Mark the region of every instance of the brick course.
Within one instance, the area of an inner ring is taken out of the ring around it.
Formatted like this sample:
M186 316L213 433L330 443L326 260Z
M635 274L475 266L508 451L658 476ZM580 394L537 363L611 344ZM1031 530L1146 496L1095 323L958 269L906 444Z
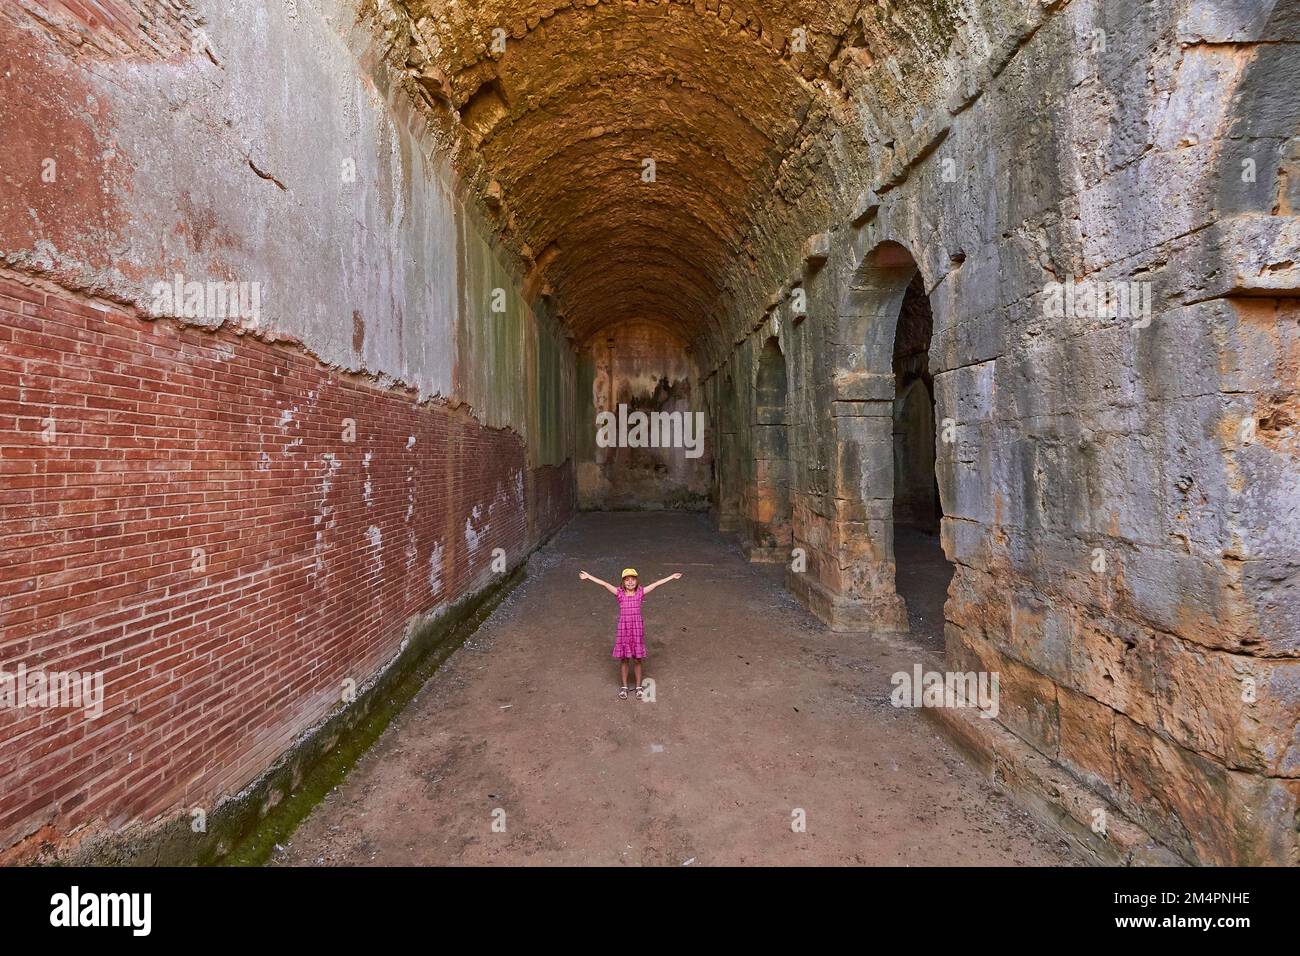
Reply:
M46 826L59 838L85 823L112 827L211 805L255 779L295 738L339 703L345 678L362 684L396 654L409 622L453 603L493 581L493 549L502 548L510 567L573 512L572 464L528 470L524 441L512 431L486 428L464 413L327 368L294 346L141 319L0 280L0 667L104 672L104 714L93 721L72 710L2 709L0 723L6 758L0 769L0 846L8 847ZM347 418L355 421L355 442L343 441Z

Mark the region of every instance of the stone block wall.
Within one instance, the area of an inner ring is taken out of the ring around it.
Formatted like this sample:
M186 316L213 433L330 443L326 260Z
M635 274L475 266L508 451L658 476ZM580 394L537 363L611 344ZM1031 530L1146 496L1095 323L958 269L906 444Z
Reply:
M1263 78L1296 71L1297 21L1281 6L1068 2L967 24L933 88L898 87L916 102L908 125L882 111L826 110L800 153L787 158L774 199L761 201L751 240L768 254L757 280L737 279L733 326L741 345L717 350L713 376L742 380L754 370L754 345L780 329L789 370L794 541L807 569L788 572L788 584L830 626L843 630L906 630L893 586L890 356L904 289L919 271L935 317L929 358L939 422L952 422L952 440L936 444L945 555L957 566L945 611L949 668L999 671L1003 701L997 724L1078 784L1086 798L1050 811L1088 833L1100 814L1136 827L1188 863L1300 863L1300 658L1295 647L1300 606L1300 499L1297 227L1290 203L1298 97ZM1153 299L1149 317L1052 311L1052 282L1139 283ZM1014 788L1027 780L985 734L993 774ZM1118 822L1110 838L1120 860L1134 855ZM746 457L723 443L720 462Z

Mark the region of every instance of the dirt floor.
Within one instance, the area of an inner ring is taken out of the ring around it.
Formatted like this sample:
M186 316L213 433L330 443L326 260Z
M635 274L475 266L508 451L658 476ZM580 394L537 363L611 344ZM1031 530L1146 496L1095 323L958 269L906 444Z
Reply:
M733 864L1014 865L1078 864L1078 857L983 780L941 741L916 711L891 706L889 675L931 657L930 651L827 631L781 587L781 568L746 564L734 542L713 532L703 517L674 513L582 513L531 560L527 580L443 667L275 856L278 865L401 864L605 864L696 866ZM685 576L646 597L647 677L654 679L655 701L617 700L617 667L610 657L617 613L616 598L577 577L580 568L611 581L630 563L649 581L680 569Z

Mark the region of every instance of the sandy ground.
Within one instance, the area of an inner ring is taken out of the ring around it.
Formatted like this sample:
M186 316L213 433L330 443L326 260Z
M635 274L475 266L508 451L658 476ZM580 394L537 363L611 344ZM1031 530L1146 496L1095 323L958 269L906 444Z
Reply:
M922 650L827 631L783 590L780 568L748 565L735 545L694 514L582 513L530 561L529 578L441 669L276 855L275 864L475 864L725 865L729 864L1016 865L1078 864L1078 857L983 780L940 740L916 711L891 707L889 676L921 659ZM617 700L617 667L610 657L617 613L615 598L577 576L580 568L611 581L630 563L649 581L680 569L684 580L665 585L645 599L649 677L655 681L655 701Z

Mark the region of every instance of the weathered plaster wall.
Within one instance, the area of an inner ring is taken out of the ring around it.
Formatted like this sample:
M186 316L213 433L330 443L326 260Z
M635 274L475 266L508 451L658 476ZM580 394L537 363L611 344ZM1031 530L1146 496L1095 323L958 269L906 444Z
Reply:
M0 472L5 484L0 506L0 662L6 670L99 671L105 678L105 714L90 721L65 709L0 712L6 760L0 772L0 857L53 858L149 833L177 816L212 811L256 779L296 742L392 664L416 629L435 627L446 609L502 580L574 510L573 352L550 301L527 284L517 250L499 242L490 214L454 173L445 136L413 102L406 75L388 70L381 27L346 3L295 3L102 4L120 18L88 24L80 6L23 2L0 9L0 125L13 152L0 181ZM258 283L259 314L158 318L152 286L182 280Z
M151 286L175 275L260 283L262 315L256 333L302 343L326 365L373 375L471 406L480 421L530 434L529 393L507 384L525 380L530 354L524 340L558 335L524 300L518 266L458 187L438 134L400 85L405 77L389 70L371 20L357 17L353 4L324 0L299 4L228 3L195 5L205 56L184 44L167 57L110 57L91 50L68 59L35 17L12 7L0 23L11 70L3 117L6 128L33 130L6 181L3 250L6 263L56 278L71 287L151 310ZM61 165L55 183L42 182L42 161L47 155ZM492 309L496 289L503 290L503 312Z
M700 443L700 456L688 457L686 447L600 447L597 442L596 416L604 411L618 415L620 404L629 412L674 414L685 418L703 410L695 365L674 333L655 323L631 320L609 327L588 339L578 351L577 448L578 501L583 509L702 509L706 507L712 441L706 420L702 435L699 428L692 433Z

